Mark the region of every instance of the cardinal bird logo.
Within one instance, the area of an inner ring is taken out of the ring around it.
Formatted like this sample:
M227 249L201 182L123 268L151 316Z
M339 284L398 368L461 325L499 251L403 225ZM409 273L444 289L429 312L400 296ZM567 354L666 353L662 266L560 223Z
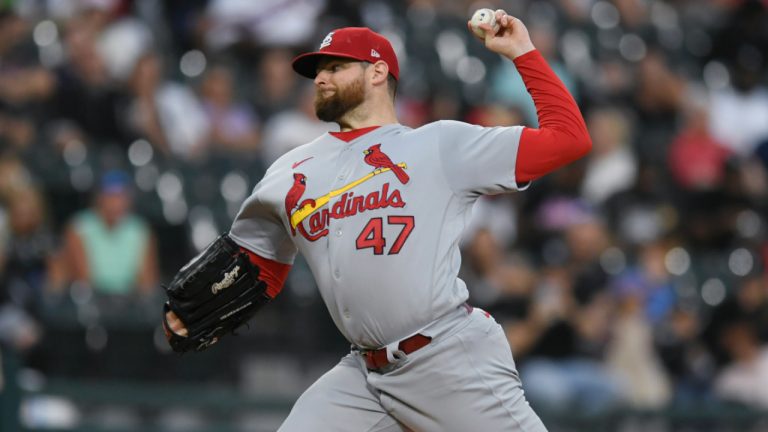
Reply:
M304 193L306 188L306 176L301 173L293 173L294 182L286 196L285 201L285 208L288 218L290 219L292 212L297 206L298 202ZM292 234L295 235L295 228L291 225Z
M363 152L365 154L364 161L370 165L377 169L386 168L391 169L401 183L404 184L408 183L409 177L402 167L392 162L392 161L380 148L382 144L375 144Z
M317 205L316 201L311 198L304 199L299 205L299 201L304 194L306 189L306 185L307 177L301 173L293 173L293 184L286 195L285 202L285 209L291 230L292 235L296 235L297 228L304 237L311 241L314 241L327 234L327 228L315 235L309 235L301 224L296 227L290 223L294 210L299 208L308 207L314 209Z

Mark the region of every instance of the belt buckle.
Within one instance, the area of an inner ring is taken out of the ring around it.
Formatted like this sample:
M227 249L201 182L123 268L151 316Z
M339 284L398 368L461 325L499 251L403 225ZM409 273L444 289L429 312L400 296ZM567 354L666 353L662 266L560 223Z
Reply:
M398 341L387 345L388 346L384 347L388 364L390 364L405 358L408 356L400 347L402 341Z
M362 351L362 354L365 360L366 366L369 370L379 370L407 357L407 355L400 347L401 341L397 341L375 350L370 350Z

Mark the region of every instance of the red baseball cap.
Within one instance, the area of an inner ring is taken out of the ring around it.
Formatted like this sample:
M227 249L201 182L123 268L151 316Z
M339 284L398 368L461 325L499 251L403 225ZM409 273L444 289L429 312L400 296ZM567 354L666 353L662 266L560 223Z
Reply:
M347 27L331 31L324 39L317 51L299 55L293 61L292 66L296 72L305 77L314 79L317 74L317 66L322 56L331 56L347 58L374 63L380 60L385 62L389 68L389 72L395 79L399 79L399 67L396 55L389 41L381 35L365 27Z

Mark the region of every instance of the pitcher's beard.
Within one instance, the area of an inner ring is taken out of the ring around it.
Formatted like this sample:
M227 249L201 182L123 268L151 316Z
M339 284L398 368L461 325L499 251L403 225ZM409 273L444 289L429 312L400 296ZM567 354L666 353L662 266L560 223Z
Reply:
M334 122L338 123L343 116L363 103L365 99L365 90L363 84L363 80L359 79L354 82L345 88L340 88L332 95L324 98L320 90L317 91L314 105L316 114L319 119L326 122Z

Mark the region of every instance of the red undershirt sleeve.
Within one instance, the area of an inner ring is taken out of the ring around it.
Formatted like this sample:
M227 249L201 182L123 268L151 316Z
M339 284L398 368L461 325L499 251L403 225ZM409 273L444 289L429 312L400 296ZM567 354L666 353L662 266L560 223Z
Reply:
M517 183L521 184L538 178L582 157L590 151L592 144L583 118L575 101L559 78L554 73L537 49L513 59L515 64L536 106L539 123L539 129L525 128L521 135L515 169Z
M248 254L250 261L255 265L259 266L260 270L259 279L263 280L267 285L266 294L273 299L280 293L285 283L288 274L292 266L262 257L251 251L241 247L242 251Z

